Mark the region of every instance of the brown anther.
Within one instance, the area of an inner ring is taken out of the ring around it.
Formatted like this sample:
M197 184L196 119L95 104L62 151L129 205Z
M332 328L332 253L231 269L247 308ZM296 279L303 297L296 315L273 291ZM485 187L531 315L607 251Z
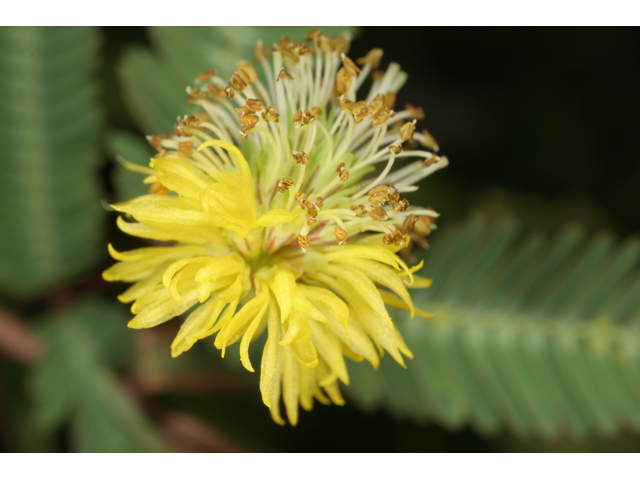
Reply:
M385 103L385 96L379 93L368 105L368 113L370 117L374 117L383 107Z
M356 75L362 71L360 69L350 58L343 54L342 57L342 62L348 73L353 77L358 76Z
M341 228L340 226L336 226L334 229L334 234L339 245L346 245L348 242L348 235L345 229Z
M405 212L409 205L409 201L405 198L398 200L397 202L395 199L390 201L391 204L394 210L398 212Z
M353 101L349 99L344 95L341 95L336 98L336 100L340 108L345 111L351 113L354 106L355 105Z
M202 123L203 119L195 115L189 115L184 117L183 116L182 123L187 127L191 127L191 128L199 126Z
M314 204L310 202L306 202L305 205L306 208L308 213L308 219L307 224L311 225L317 221L318 210L317 209Z
M189 88L188 91L188 104L189 106L193 106L198 100L203 100L207 98L206 94L202 91L198 89L193 89Z
M241 60L237 63L236 68L238 72L242 77L244 81L248 84L250 84L254 82L258 79L258 75L255 69L252 64L245 60Z
M388 192L389 198L397 201L399 200L399 196L400 196L398 189L392 184L390 184Z
M424 130L423 128L422 133L426 138L420 141L421 145L434 151L437 152L439 151L439 147L438 144L433 136L425 129Z
M277 113L273 107L270 107L264 111L261 115L263 119L264 120L268 122L270 121L274 121L279 124L279 118L280 114Z
M193 146L193 142L189 141L184 141L186 142L179 142L178 145L178 153L183 156L188 156L186 157L193 155L194 151Z
M241 123L244 125L250 125L255 126L255 124L259 121L259 117L257 115L253 114L244 114L240 119Z
M315 201L314 202L318 207L322 207L323 205L323 197L316 197Z
M377 82L382 81L383 77L384 79L385 72L384 72L380 70L373 70L370 76L373 82Z
M289 74L283 67L276 78L276 82L277 82L282 79L286 78L292 80L293 80L294 77Z
M298 243L300 247L305 248L309 247L310 243L310 239L307 236L303 235L299 235L298 238Z
M348 93L351 85L352 76L347 71L346 67L342 67L338 72L336 76L336 81L335 86L337 94L344 94Z
M408 103L406 104L405 105L405 109L409 111L410 116L409 118L413 119L420 120L424 119L424 112L422 108L420 107L415 107Z
M438 162L440 158L436 155L433 155L433 156L429 158L425 158L424 162L423 163L425 167L431 166L432 165Z
M415 222L413 230L418 234L422 236L428 236L431 232L433 226L435 222L433 218L429 216L419 216Z
M170 193L170 190L163 185L158 181L155 181L151 186L149 190L150 194L167 195Z
M251 115L251 117L255 117L255 120L254 120L250 123L245 124L240 130L240 134L244 141L248 138L248 134L252 132L256 125L258 121L258 117L254 115ZM241 122L243 119L247 119L247 116L241 118Z
M244 106L237 108L236 107L236 112L241 116L247 115L253 113L249 107L245 105L246 106Z
M388 215L386 211L380 206L376 206L376 207L368 211L370 217L377 221L385 221L388 217Z
M298 151L300 152L293 152L293 156L295 163L307 166L309 163L308 155L303 151Z
M312 29L311 31L304 36L304 40L309 42L315 40L322 33L320 29Z
M313 108L312 106L311 112L316 118L321 116L323 112L322 113L322 109L316 106L314 106Z
M367 118L368 110L367 104L364 100L358 102L354 104L352 111L353 116L356 123L357 124L361 123L363 120Z
M363 205L353 205L349 208L353 211L358 215L363 215L367 213L367 210L365 206Z
M161 150L161 144L162 140L166 138L165 136L160 134L156 134L147 138L150 145L157 150Z
M225 89L224 89L212 84L207 84L202 87L205 92L211 97L216 98L226 98L227 94L225 93Z
M303 111L299 109L294 113L292 120L295 126L298 127L305 126L312 122L316 120L315 116L308 110Z
M317 36L318 44L318 45L321 50L328 53L334 51L335 51L336 45L334 41L331 38L321 34Z
M387 234L383 236L382 241L385 245L392 245L395 243L395 239L393 234Z
M392 92L388 92L385 96L385 107L389 109L393 109L396 99L396 94Z
M390 146L389 147L389 151L397 155L403 151L402 145L400 144L395 144Z
M346 163L342 163L337 166L336 171L338 173L340 180L344 182L348 179L349 174L346 168Z
M415 214L410 214L403 222L403 228L406 230L413 230L414 226L416 222L417 218Z
M368 52L364 57L357 60L358 65L370 65L372 69L377 68L381 60L383 53L382 49L376 48Z
M154 158L160 158L164 157L168 155L168 151L162 148L160 148L154 156Z
M242 77L237 73L239 72L235 72L231 77L229 84L236 92L241 93L247 86L247 82L244 81Z
M334 40L335 51L339 54L346 54L350 48L350 44L349 40L346 36L342 35L341 35Z
M259 62L263 59L267 59L269 56L269 50L265 44L260 39L256 44L254 51L253 57L254 63L258 63Z
M385 205L389 199L388 196L388 190L378 190L373 193L369 192L369 203L375 207L379 207ZM379 186L375 188L380 188Z
M384 123L391 117L394 112L385 107L386 108L383 108L377 113L372 117L373 126L375 127L380 125Z
M226 98L230 100L235 96L235 93L232 89L231 83L228 83L224 90Z
M401 227L396 225L394 228L393 234L394 242L397 245L402 245L406 246L410 240L410 237L408 236L406 231Z
M253 112L258 112L264 109L262 102L260 99L247 99L246 103L246 107Z
M210 81L217 73L215 69L210 70L199 73L196 77L196 82L201 82L199 83Z
M283 178L278 184L277 188L280 193L283 193L289 189L295 183L289 178Z
M416 127L414 122L407 122L401 127L400 132L400 138L402 142L408 141L411 142L413 141L413 135Z
M380 186L375 187L368 192L368 196L373 196L382 193L386 196L387 195L389 191L389 187L385 185L378 185Z

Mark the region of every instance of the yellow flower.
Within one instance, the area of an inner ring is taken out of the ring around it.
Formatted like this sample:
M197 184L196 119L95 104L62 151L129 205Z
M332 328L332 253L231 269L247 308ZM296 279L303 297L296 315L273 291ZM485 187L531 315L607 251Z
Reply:
M117 218L120 229L133 236L174 243L120 253L109 245L110 254L119 262L104 272L105 280L134 282L118 299L132 303L130 328L149 328L190 311L172 345L173 357L187 351L196 341L215 334L215 346L223 351L239 340L242 365L254 372L248 353L249 344L266 330L267 338L261 362L260 390L275 422L284 423L279 410L281 393L290 424L297 424L298 405L311 410L314 398L323 403L343 404L337 381L350 382L344 358L367 360L376 368L384 349L403 366L403 356L412 356L387 311L386 305L427 316L416 309L406 288L427 288L431 281L413 274L422 266L410 268L395 254L413 238L423 243L437 214L429 209L411 206L401 194L416 190L414 183L447 164L446 158L421 149L402 150L416 141L436 152L438 147L431 135L414 131L423 111L410 106L399 112L393 110L395 95L407 77L393 62L384 73L375 70L383 52L374 50L356 64L345 54L349 46L346 38L331 39L314 30L301 44L285 38L275 46L272 57L261 42L256 47L255 60L263 69L264 84L252 64L243 61L227 83L210 71L197 76L198 89L188 89L190 104L200 106L201 112L178 120L173 135L148 137L158 153L145 171L152 193L112 207L138 222ZM370 74L374 78L367 97L358 101L355 93ZM416 159L391 174L394 162Z

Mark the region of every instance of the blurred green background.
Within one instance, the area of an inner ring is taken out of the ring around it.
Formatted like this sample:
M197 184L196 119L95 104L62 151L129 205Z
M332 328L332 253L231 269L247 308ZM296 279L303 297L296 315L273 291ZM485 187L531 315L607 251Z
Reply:
M271 44L285 34L299 40L312 27L1 28L0 35L0 137L4 148L0 163L0 445L2 451L636 451L640 450L640 243L634 236L640 227L640 170L636 147L640 122L640 30L636 29L468 29L329 27L322 30L331 35L350 30L354 38L349 56L355 60L376 46L385 51L382 67L395 60L410 76L396 103L422 106L427 116L421 123L432 132L452 164L423 182L411 202L430 205L442 214L428 250L415 252L435 286L414 296L419 307L439 313L432 321L395 314L415 356L406 370L385 359L378 371L352 362L347 407L316 405L295 428L275 426L260 399L257 376L242 369L235 351L222 360L210 341L202 341L187 354L171 360L168 347L180 323L176 320L150 331L128 331L129 310L114 298L126 287L103 283L100 272L111 264L105 245L111 241L120 251L142 243L119 232L106 204L141 193L140 177L119 167L116 155L143 165L152 153L143 135L169 131L177 115L188 113L185 88L198 72L212 68L228 74L240 58L250 59L257 38ZM259 341L252 356L261 355Z

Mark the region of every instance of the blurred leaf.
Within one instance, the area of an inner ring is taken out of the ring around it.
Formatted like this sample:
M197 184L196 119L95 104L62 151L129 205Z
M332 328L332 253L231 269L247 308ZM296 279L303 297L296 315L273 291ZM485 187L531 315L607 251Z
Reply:
M101 114L97 100L97 85L93 77L99 44L96 28L62 27L5 27L0 30L0 72L11 72L0 77L0 138L5 152L1 159L3 173L0 177L0 200L2 207L0 218L0 289L8 293L35 295L50 287L84 272L92 265L102 250L101 241L103 211L100 205L100 191L95 174L99 161L98 139Z
M405 371L386 357L377 373L367 365L352 364L353 385L347 389L353 398L367 409L383 405L397 416L421 421L431 419L451 429L470 424L482 434L493 434L506 428L519 438L557 439L566 436L579 439L594 435L612 436L627 430L640 431L640 334L638 330L640 309L640 241L634 238L619 245L606 233L587 240L582 228L568 227L553 241L538 235L522 235L514 222L490 229L481 218L473 218L466 223L437 232L430 250L420 255L425 259L424 274L435 280L432 288L415 294L416 306L438 313L434 320L410 319L398 311L399 326L415 356Z
M108 149L115 159L122 159L128 162L141 166L148 167L151 158L155 153L153 149L145 140L130 133L122 131L123 132L116 132L109 137ZM118 163L116 174L115 183L118 190L117 197L121 199L127 199L147 194L149 193L149 185L143 183L144 175L139 172L132 171Z
M131 452L162 451L167 450L160 436L122 389L111 369L130 360L132 352L131 332L124 328L129 315L122 307L89 297L67 314L41 317L42 333L48 351L33 373L31 384L35 402L35 412L36 424L45 432L54 432L69 418L72 422L72 443L74 451L87 452Z

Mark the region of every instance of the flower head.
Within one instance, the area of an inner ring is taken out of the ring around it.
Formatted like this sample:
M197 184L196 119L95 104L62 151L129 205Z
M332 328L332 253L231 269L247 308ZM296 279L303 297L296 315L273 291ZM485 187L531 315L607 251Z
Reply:
M414 307L407 288L428 288L430 281L414 274L422 265L410 268L395 254L413 239L423 242L438 214L427 208L411 206L402 194L416 190L414 183L447 164L429 132L416 132L416 120L422 119L422 110L409 106L397 113L394 109L395 95L407 77L394 63L383 73L376 70L383 52L375 49L356 63L346 56L349 44L346 38L331 39L314 30L300 44L284 37L274 48L271 62L265 45L257 44L254 62L262 67L264 83L251 63L242 61L227 82L211 71L198 75L196 88L187 88L190 103L201 108L199 113L178 119L172 135L148 137L158 152L147 170L151 193L112 207L136 220L131 222L118 217L118 227L128 234L173 244L120 252L108 246L113 257L120 261L103 273L106 280L134 282L119 298L123 302L133 302L131 328L149 328L190 311L172 345L173 357L189 349L196 341L215 334L215 346L223 351L240 340L240 360L248 370L255 371L248 354L249 343L266 331L267 338L261 362L260 389L275 422L284 423L279 410L281 393L289 422L297 424L298 405L310 410L314 401L343 404L337 381L350 382L344 357L377 365L384 350L404 366L403 356L412 356L387 311L386 305L428 316ZM370 74L373 80L368 96L357 98L356 91ZM393 165L414 158L392 174ZM413 149L417 142L432 151Z

